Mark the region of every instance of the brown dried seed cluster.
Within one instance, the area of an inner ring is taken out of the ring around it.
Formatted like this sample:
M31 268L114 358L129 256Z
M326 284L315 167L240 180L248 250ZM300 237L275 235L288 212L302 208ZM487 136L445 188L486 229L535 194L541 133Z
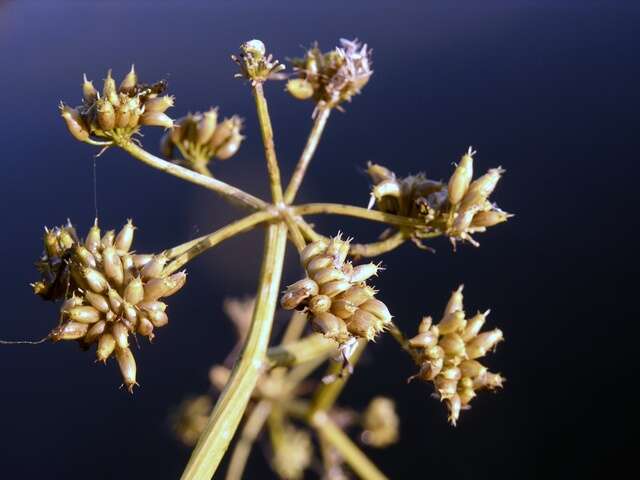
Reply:
M293 59L294 70L298 73L299 78L289 80L287 87L288 92L293 96L301 100L312 99L317 103L322 103L328 107L335 107L345 101L350 101L353 96L360 93L371 77L371 50L356 40L340 39L340 46L331 51L324 53L316 45L307 51L304 57Z
M280 478L287 480L295 480L303 478L305 470L310 466L312 458L313 447L309 433L303 430L298 429L290 424L285 426L277 443L273 445L274 449L272 463L273 469Z
M364 430L361 436L363 442L373 447L380 448L384 448L396 442L399 437L399 418L395 409L395 402L390 398L378 396L372 399L364 413L362 419L362 425Z
M346 260L350 244L350 240L343 240L339 234L328 242L320 241L307 245L300 254L302 264L306 271L307 277L289 286L281 298L281 306L287 310L296 309L306 309L311 313L314 328L341 344L347 344L355 338L373 339L388 326L392 318L386 305L375 297L376 291L365 282L377 273L380 267L373 263L354 266Z
M218 122L218 108L212 108L203 113L197 112L176 120L174 128L163 136L161 143L161 149L165 158L173 159L175 148L179 151L183 158L181 163L190 168L197 171L207 170L207 166L214 157L220 160L225 160L233 156L238 150L245 136L241 135L242 119L235 115L230 118L225 118L222 122Z
M60 323L49 335L52 341L77 340L85 348L97 342L96 358L104 363L114 353L120 368L124 383L130 391L136 383L136 364L129 346L129 334L136 333L153 340L155 329L167 324L166 304L159 300L177 292L185 283L186 275L183 271L163 278L162 272L167 260L165 255L137 254L131 251L135 228L130 220L118 233L112 230L102 235L96 221L83 242L78 239L71 225L44 231L45 254L37 265L42 274L42 279L34 284L34 292L46 299L56 300L64 298L61 310Z
M240 46L240 53L238 56L232 55L232 59L240 66L241 73L234 75L237 77L243 77L251 80L253 84L266 81L272 76L285 69L284 65L280 64L278 60L275 60L271 54L267 55L265 46L263 42L254 38Z
M448 236L454 246L458 240L471 242L475 247L479 245L470 234L484 232L487 228L506 221L512 215L503 211L489 201L490 196L504 172L500 167L491 169L484 175L473 181L473 157L475 153L471 148L462 158L447 184L427 179L424 174L420 174L399 179L393 172L380 165L369 164L367 171L373 184L369 208L376 206L380 211L411 217L424 219L425 227L412 231L414 240L419 244L420 240L438 233Z
M76 107L71 107L61 102L60 107L61 114L70 132L77 140L87 141L90 135L108 138L128 138L139 130L140 126L159 126L170 129L173 125L173 120L163 112L174 105L174 98L170 96L161 96L166 89L166 81L161 81L154 84L140 84L133 66L118 87L109 70L101 94L85 76L82 87L83 93L83 104Z
M187 446L194 446L207 425L209 415L213 407L212 400L207 394L185 399L178 407L172 418L173 429L178 439Z
M486 389L492 390L502 387L504 380L499 374L490 372L478 360L492 350L503 338L502 330L497 329L481 332L489 311L482 313L478 312L472 318L466 318L463 306L462 285L451 295L440 322L433 326L431 317L422 318L417 335L409 340L409 345L413 348L421 370L415 377L433 382L439 398L446 402L449 412L449 421L455 426L461 410L466 408L479 390Z

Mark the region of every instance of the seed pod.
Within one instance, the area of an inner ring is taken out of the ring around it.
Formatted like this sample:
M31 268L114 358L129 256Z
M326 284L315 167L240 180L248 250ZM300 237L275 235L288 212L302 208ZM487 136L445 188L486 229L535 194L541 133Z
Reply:
M129 303L134 305L138 303L143 300L145 294L145 290L141 279L138 276L128 283L124 291L124 300Z
M123 306L124 318L128 321L129 325L126 326L131 330L136 326L138 320L137 309L132 305L124 302Z
M336 299L331 304L331 313L345 320L350 318L355 312L358 308L358 306L346 300L340 300Z
M115 106L119 105L118 93L117 93L115 81L112 77L110 69L107 74L107 78L104 80L103 93L103 97L104 97Z
M442 359L446 356L445 355L444 349L439 345L435 345L437 346L427 348L425 351L425 355L429 358L433 360L434 359Z
M172 128L174 124L172 119L163 113L155 112L144 112L140 117L139 123L142 125L153 126L159 126L168 129Z
M382 330L379 320L375 316L370 313L360 309L358 309L352 317L347 326L349 332L358 337L364 338L368 340L373 340L378 332Z
M144 316L140 316L137 324L136 329L137 333L147 337L152 337L153 335L154 326L148 318Z
M372 299L374 295L373 290L369 287L356 286L352 286L338 297L340 299L346 300L358 306L362 304L368 300Z
M314 90L312 85L308 80L297 78L299 79L291 79L287 82L286 87L287 92L295 98L299 100L305 100L310 98L314 95Z
M356 266L350 276L349 280L353 283L357 283L364 282L372 276L376 275L380 267L373 263L369 263L362 265Z
M137 127L139 122L139 118L143 111L140 107L140 102L138 97L133 97L135 98L130 99L128 103L129 112L130 112L129 118L129 122L127 126L128 128L133 129Z
M116 347L116 357L123 379L124 384L128 389L130 393L132 393L134 385L137 385L136 380L136 365L134 357L130 349L123 347Z
M503 340L503 335L502 331L498 329L495 329L490 331L484 332L471 339L467 344L467 348L469 352L469 358L473 359L478 358L483 356L500 341Z
M90 326L83 340L86 345L88 345L96 341L104 332L106 328L106 321L102 320Z
M155 311L150 311L146 313L150 321L152 322L153 326L158 328L164 326L168 323L168 317L166 313L162 311L159 310Z
M450 398L457 393L457 380L448 379L442 376L443 375L438 375L435 379L435 384L436 388L442 399Z
M462 339L466 342L477 336L485 322L490 310L488 310L483 313L478 312L477 314L468 321L466 326L462 334Z
M453 228L455 232L464 232L468 229L477 210L473 209L475 210L460 211L457 215L453 224Z
M416 336L408 340L410 346L416 348L429 348L435 346L437 343L437 337L432 333L427 331L427 332L418 333Z
M338 295L343 292L347 291L351 286L350 282L343 280L338 280L329 282L321 286L320 291L321 294L326 295L330 297L334 297Z
M99 246L101 242L100 235L100 230L98 226L98 222L96 217L93 225L90 229L84 242L85 246L89 251L93 253L97 252Z
M418 333L422 333L426 332L430 330L432 325L432 319L430 316L426 316L424 317L423 317L420 324L419 323Z
M359 306L359 308L372 314L378 318L383 324L387 324L391 322L392 316L389 311L386 305L381 301L377 299L372 299L365 302Z
M121 83L119 87L119 91L127 91L132 89L136 87L138 79L136 74L134 65L132 64L131 68L128 74L124 78Z
M116 249L122 252L128 252L131 247L133 240L135 227L134 227L131 219L129 219L125 225L118 234L115 240L114 245Z
M163 312L165 311L167 306L165 303L158 301L151 301L147 302L142 302L137 305L140 308L147 312L155 311L159 311Z
M446 315L438 325L439 333L443 335L455 332L464 328L466 324L464 312L459 310L453 312Z
M112 247L114 246L115 238L115 231L113 230L108 230L103 236L101 240L102 247L105 248Z
M61 311L64 312L69 310L75 307L82 305L82 298L75 296L75 292L72 296L65 300L63 304L62 303Z
M463 388L458 390L458 397L459 395L461 401L461 405L464 406L468 405L471 401L476 395L476 394L473 388Z
M75 340L80 339L85 336L88 330L89 325L85 323L81 323L73 321L70 321L65 323L51 332L50 337L53 341L70 340Z
M62 118L65 122L68 129L72 136L78 140L84 142L89 138L89 131L84 121L77 110L63 104L60 109Z
M336 316L327 312L316 315L313 319L313 326L327 337L335 340L338 342L344 341L349 336L345 322Z
M484 389L488 389L493 390L498 388L502 388L505 380L500 374L493 373L487 371L482 375L474 379L474 389L479 390Z
M328 296L324 295L315 295L310 298L309 301L308 307L311 312L316 315L323 312L327 312L332 306L332 300Z
M121 313L122 306L124 302L122 298L115 289L109 288L107 294L107 295L111 309L117 314Z
M116 128L124 128L128 127L131 114L131 110L128 102L121 102L115 113L116 117L116 123L115 121Z
M450 367L443 368L443 369L440 374L443 377L450 380L454 380L458 381L461 377L461 371L458 367L454 367L448 366Z
M172 275L172 276L164 278L157 278L149 280L144 286L144 301L154 301L168 295L177 284L177 279L174 278L176 274Z
M473 227L491 227L506 221L510 216L509 214L500 210L490 210L488 211L481 211L475 214L472 220L471 225Z
M155 257L155 255L151 254L135 254L131 256L133 261L134 266L138 269L142 269L145 265Z
M317 255L310 260L306 266L306 269L309 275L311 276L320 270L333 266L333 257L326 255Z
M318 285L322 285L332 281L339 280L347 280L347 276L341 271L333 267L328 267L318 271L313 275L313 279Z
M425 380L430 381L434 380L439 374L443 367L444 363L444 358L436 358L426 362L421 366L421 370L419 376Z
M108 289L108 282L104 276L98 271L89 267L83 267L82 270L82 276L91 290L92 290L96 293L101 293Z
M169 95L147 99L144 105L145 112L149 113L153 112L158 113L163 113L169 108L174 106L174 97Z
M83 77L82 92L83 90L83 98L86 104L89 105L95 101L97 97L97 91L94 86L92 82L87 79L86 74L84 74Z
M100 312L92 306L79 306L71 309L65 312L72 321L87 324L92 324L98 322L100 318Z
M309 262L316 256L325 253L327 247L327 243L323 241L317 241L307 245L300 253L300 259L303 267L306 267Z
M461 407L461 397L457 394L455 394L446 400L449 411L449 415L448 419L451 424L455 426L459 418Z
M85 267L96 268L96 260L92 253L88 249L81 245L76 244L74 248L74 253L75 255Z
M96 108L98 124L101 130L106 131L110 131L114 129L116 125L116 113L113 104L105 97L104 97L97 100L95 109Z
M196 144L201 145L206 144L211 138L216 129L218 113L216 108L212 108L206 112L202 114L197 126Z
M492 193L505 170L500 167L491 169L484 175L475 180L469 187L469 192L480 193L484 198L488 198Z
M167 257L161 254L153 257L151 261L147 262L141 270L142 279L147 280L153 278L157 278L161 275L165 265L167 261Z
M57 235L53 230L49 230L46 226L45 229L45 234L43 238L44 243L45 251L48 257L59 257L62 253L58 243Z
M451 295L443 314L443 318L449 314L459 310L462 311L463 309L463 293L464 285L461 284Z
M448 185L448 196L449 202L453 205L458 204L462 199L470 184L473 174L473 153L470 147L468 154L467 152L463 157L450 179Z
M463 376L466 377L474 378L478 376L482 375L488 370L481 363L476 360L464 360L459 366Z
M121 259L114 247L106 247L102 252L103 269L107 278L120 288L124 281L124 271Z
M347 257L350 245L350 240L342 240L340 232L337 235L331 238L326 250L326 254L332 256L334 259L334 265L339 266L343 264Z
M122 322L117 322L113 324L111 332L115 341L117 346L121 348L127 348L129 344L128 340L128 336L129 332Z
M455 333L451 333L446 335L440 339L439 344L448 356L459 356L464 355L465 351L465 344L460 335Z
M219 160L225 160L231 157L236 154L239 149L241 144L245 137L238 132L239 131L234 131L230 136L225 143L216 150L215 155Z
M166 292L164 296L170 296L178 292L186 283L187 275L185 271L181 271L183 272L178 272L168 277L169 283L169 288L167 292Z
M116 344L115 339L112 334L107 332L103 334L99 337L97 350L96 351L97 360L101 361L106 363L106 361L114 351Z
M290 310L296 308L305 300L311 296L317 294L319 290L318 284L314 281L308 278L305 278L289 286L281 299L281 306L285 309Z

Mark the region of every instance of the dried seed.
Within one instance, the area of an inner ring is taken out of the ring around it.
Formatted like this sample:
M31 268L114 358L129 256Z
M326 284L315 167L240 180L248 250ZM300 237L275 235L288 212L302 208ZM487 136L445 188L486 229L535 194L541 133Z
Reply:
M131 247L133 240L135 227L134 227L131 219L129 219L125 225L118 234L115 240L114 245L116 249L122 252L128 252Z
M96 354L98 361L106 362L106 361L113 352L115 348L116 344L115 339L112 334L107 332L103 334L99 337L97 351L96 349Z
M87 324L92 324L98 322L100 318L100 312L95 308L91 306L79 306L71 309L65 312L72 321Z
M136 380L136 363L133 355L130 349L125 347L116 347L116 358L123 378L123 382L131 393L134 385L137 385Z
M124 291L124 300L129 303L134 305L142 301L145 295L145 289L143 285L142 281L140 277L136 277L127 284Z
M125 348L129 346L128 337L129 332L123 323L119 322L115 322L112 327L111 332L115 340L117 346L121 348Z

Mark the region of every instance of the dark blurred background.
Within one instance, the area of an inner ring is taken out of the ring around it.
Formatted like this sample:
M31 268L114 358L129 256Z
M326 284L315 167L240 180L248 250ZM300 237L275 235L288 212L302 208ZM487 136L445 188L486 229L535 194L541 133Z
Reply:
M467 310L492 308L489 325L502 327L507 339L487 362L509 379L503 393L480 395L455 429L447 425L445 409L432 398L430 385L404 382L415 368L388 336L372 346L346 391L342 401L361 409L375 393L395 397L402 419L402 442L388 450L369 453L392 478L609 478L633 463L637 369L637 221L640 4L633 1L381 1L267 2L61 1L0 1L0 166L0 198L3 310L0 339L39 339L56 324L56 307L34 297L28 284L38 277L33 264L41 251L42 226L60 224L70 217L84 233L94 217L93 148L72 140L57 113L58 100L79 104L82 72L99 83L110 66L120 78L134 61L143 81L167 78L177 101L173 116L219 104L222 114L246 117L246 141L237 157L213 168L216 175L264 197L268 194L259 133L248 86L232 76L237 71L229 57L245 39L260 38L279 59L300 55L315 39L328 50L342 37L364 39L374 50L374 76L362 95L331 118L299 200L367 204L368 184L361 168L370 160L388 165L401 175L425 170L430 177L446 179L469 144L477 148L476 171L500 165L508 170L493 198L516 218L477 237L482 248L464 245L454 254L445 240L434 241L436 256L406 245L383 259L387 269L375 283L403 329L413 332L421 315L441 311L452 289L463 281ZM72 343L0 347L1 388L0 431L1 478L178 478L190 453L173 440L166 416L184 396L208 390L207 367L224 359L235 338L220 308L224 297L254 292L263 236L259 230L230 241L192 263L187 288L170 302L171 324L137 354L140 386L132 397L117 388L121 380L114 363L102 368ZM154 171L115 150L97 159L97 197L101 224L116 227L132 216L139 227L136 247L155 252L208 232L241 215L207 191ZM266 86L283 171L290 174L311 126L311 104L292 100L277 83ZM375 240L380 226L336 218L316 218L326 234L341 228L361 241ZM246 478L272 478L258 447L253 456ZM161 129L146 129L143 142L155 152ZM290 254L284 281L298 279L296 259Z

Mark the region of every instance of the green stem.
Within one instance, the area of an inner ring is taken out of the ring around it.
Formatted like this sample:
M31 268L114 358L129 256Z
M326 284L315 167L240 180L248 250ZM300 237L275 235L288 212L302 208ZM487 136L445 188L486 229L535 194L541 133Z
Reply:
M182 480L207 480L211 479L226 451L240 422L263 367L272 327L275 309L277 304L287 239L287 229L284 223L270 224L267 229L264 254L255 306L251 326L243 349L234 367L229 381L221 394L211 415L207 426L200 438L182 475Z
M274 204L283 202L283 196L280 172L275 151L274 139L272 127L262 83L256 81L253 90L256 105L258 118L262 136L266 158L272 196Z
M135 158L152 167L182 179L214 191L233 203L246 207L254 209L263 209L268 206L265 202L250 194L217 179L206 176L162 159L153 155L137 145L129 139L123 140L116 141L117 145Z
M355 257L371 257L378 256L393 250L404 243L408 238L406 233L402 231L398 231L384 240L366 244L352 244L350 247L350 254Z
M330 418L325 412L316 412L310 419L310 423L318 432L323 439L339 452L346 462L361 479L366 480L387 480L387 478L367 457L351 440Z
M285 204L292 204L303 180L308 166L314 154L332 109L328 107L320 107L317 114L311 131L304 149L285 192L284 198Z

